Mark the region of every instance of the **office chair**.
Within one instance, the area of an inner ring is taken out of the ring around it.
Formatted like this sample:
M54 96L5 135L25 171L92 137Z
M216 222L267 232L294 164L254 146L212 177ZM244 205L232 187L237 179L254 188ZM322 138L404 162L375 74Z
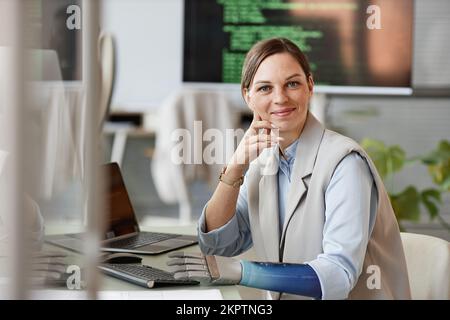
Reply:
M213 129L225 134L226 130L236 128L236 119L229 101L224 93L205 90L183 89L169 96L162 104L159 110L160 125L157 130L155 147L151 164L151 171L157 192L161 200L167 204L179 204L179 220L181 224L193 222L192 207L193 201L190 189L194 181L207 181L210 188L214 191L221 169L226 162L220 163L206 164L202 156L208 142L203 140L203 135L196 131L196 122L201 124L200 131L205 132L209 129ZM188 159L192 161L196 155L201 159L200 163L182 163L178 165L172 161L173 151L180 146L178 142L173 140L173 133L177 130L185 130L191 134L193 141L182 140L184 149ZM233 153L235 147L231 144L225 145L232 150L224 150L224 155Z
M29 188L34 190L33 198L51 199L55 195L66 189L78 171L79 156L77 150L77 137L79 133L74 116L79 109L71 109L68 97L66 93L66 84L63 79L59 57L55 50L41 49L28 49L26 53L26 68L29 72L29 83L28 87L29 102L25 109L28 124L24 128L27 144L27 149L35 157L25 157L26 167L31 171L26 173L35 184Z
M411 291L411 296L413 300L426 299L443 299L448 300L450 297L450 243L442 239L426 235L409 233L401 233L402 242L405 254Z
M116 72L115 74L116 66L116 49L114 39L112 35L108 33L101 33L99 37L98 47L100 67L101 67L101 90L100 97L99 120L99 130L102 131L110 113L112 96L115 85ZM113 141L111 153L111 162L116 162L121 165L125 149L127 137L127 129L115 129L113 132Z
M115 83L115 71L116 67L115 48L114 40L112 35L107 33L102 33L99 37L98 45L99 59L101 70L101 86L100 101L99 126L102 130L103 125L107 118L110 110L111 101Z

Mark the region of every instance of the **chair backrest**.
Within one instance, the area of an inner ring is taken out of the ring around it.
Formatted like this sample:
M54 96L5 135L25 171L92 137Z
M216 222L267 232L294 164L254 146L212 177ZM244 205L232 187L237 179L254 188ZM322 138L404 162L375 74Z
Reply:
M411 290L412 299L444 299L446 300L450 298L450 243L442 239L426 235L409 233L401 233L402 241L406 259Z
M116 62L115 51L115 47L114 40L112 35L107 33L102 33L99 38L98 48L100 65L101 67L101 83L100 106L99 128L102 129L103 124L107 117L109 113L111 102L115 81L115 67Z
M205 159L206 148L210 146L205 137L207 132L217 134L222 133L226 138L226 130L235 128L235 116L225 93L185 88L170 95L160 107L159 118L160 125L157 130L156 137L156 146L153 154L151 168L152 175L158 195L162 201L168 204L179 203L180 215L180 222L192 222L192 204L189 190L192 183L197 180L208 181L209 186L216 186L218 177L222 167L226 162L225 156L229 154L231 156L234 150L234 146L216 138L215 142L223 142L223 145L217 144L217 148L231 148L230 152L218 149L214 152L218 159ZM190 132L190 136L182 139L182 145L173 139L173 133L180 130ZM174 149L179 151L181 146L184 151L183 156L188 155L186 159L188 163L181 161L172 159ZM179 161L182 165L174 164Z

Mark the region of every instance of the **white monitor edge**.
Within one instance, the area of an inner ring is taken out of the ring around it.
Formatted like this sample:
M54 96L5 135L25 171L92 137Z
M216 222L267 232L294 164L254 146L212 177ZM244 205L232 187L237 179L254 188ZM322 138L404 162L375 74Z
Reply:
M319 93L330 94L369 95L412 95L413 89L409 87L381 87L359 86L340 86L318 85L314 85L314 92ZM196 82L183 82L183 87L189 89L220 90L229 91L240 90L240 84L230 83L218 83Z

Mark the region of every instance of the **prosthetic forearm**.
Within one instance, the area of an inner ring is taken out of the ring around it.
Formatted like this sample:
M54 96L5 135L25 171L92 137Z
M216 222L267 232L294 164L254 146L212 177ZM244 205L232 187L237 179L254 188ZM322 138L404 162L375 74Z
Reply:
M268 263L267 263L241 260L242 270L242 277L239 284L245 286L274 291L295 294L320 299L322 295L320 282L315 271L307 264Z
M202 283L221 284L235 284L267 290L294 294L316 298L321 298L322 294L321 289L320 282L315 272L309 265L303 264L269 263L247 261L243 260L239 261L232 258L216 256L206 256L196 253L190 253L176 252L168 255L172 258L168 263L175 275L175 278L195 280Z

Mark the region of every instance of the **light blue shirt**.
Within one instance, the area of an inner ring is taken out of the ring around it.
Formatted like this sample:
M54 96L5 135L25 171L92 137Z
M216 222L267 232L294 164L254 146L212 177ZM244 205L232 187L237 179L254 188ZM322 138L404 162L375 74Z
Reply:
M293 169L297 147L299 140L299 138L284 150L284 154L287 159L280 155L279 158L278 183L278 196L279 218L279 233L281 237L285 218L285 205L287 202L287 197L291 182L291 173Z
M368 241L374 225L378 200L376 186L367 163L358 153L354 152L346 156L336 168L325 193L326 210L325 215L326 220L323 235L323 252L314 260L307 263L316 271L321 283L322 299L341 299L346 298L361 274ZM205 233L205 207L199 221L199 244L203 254L227 256L233 256L243 253L252 246L247 199L247 186L245 180L238 197L235 215L221 228ZM290 184L290 176L293 168L298 140L285 149L287 161L280 156L278 176L279 208L280 226L283 226L286 200Z

